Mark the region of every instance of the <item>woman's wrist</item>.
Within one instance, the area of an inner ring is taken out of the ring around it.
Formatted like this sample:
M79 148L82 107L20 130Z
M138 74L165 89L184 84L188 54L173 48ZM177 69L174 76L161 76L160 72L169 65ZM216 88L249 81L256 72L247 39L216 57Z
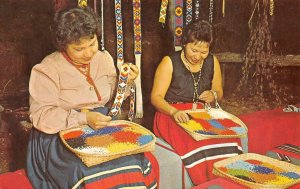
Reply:
M169 112L170 117L171 116L173 116L180 110L175 109L177 108L172 108Z

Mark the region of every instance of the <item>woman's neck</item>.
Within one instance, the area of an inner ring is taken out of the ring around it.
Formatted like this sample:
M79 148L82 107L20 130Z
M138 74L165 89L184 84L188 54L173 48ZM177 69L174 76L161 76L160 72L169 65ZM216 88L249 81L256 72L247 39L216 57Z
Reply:
M182 51L181 54L181 59L187 69L191 72L196 73L194 72L199 72L202 68L202 67L204 60L200 62L197 64L191 64L189 61L186 57L184 53L184 51Z

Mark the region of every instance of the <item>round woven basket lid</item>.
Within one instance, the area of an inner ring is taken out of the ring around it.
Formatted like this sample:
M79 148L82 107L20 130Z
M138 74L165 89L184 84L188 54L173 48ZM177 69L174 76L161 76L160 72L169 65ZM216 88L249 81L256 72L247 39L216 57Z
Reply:
M71 128L60 132L60 136L62 140L66 147L70 149L74 153L82 155L101 156L107 156L119 154L130 153L137 150L151 146L155 141L155 137L150 131L143 127L135 123L129 121L121 120L111 121L106 127L96 130L94 130L87 125L83 125L78 127Z
M287 188L291 186L300 182L300 170L298 166L282 161L265 156L257 154L251 153L247 153L228 158L214 163L214 168L213 173L220 176L231 179L232 180L238 182L251 188L265 188L274 189Z
M194 139L199 140L210 138L229 138L246 136L248 130L246 126L240 119L233 115L221 109L216 108L212 108L209 110L202 109L194 110L186 110L185 112L189 115L190 119L187 123L177 123L182 127L191 135Z

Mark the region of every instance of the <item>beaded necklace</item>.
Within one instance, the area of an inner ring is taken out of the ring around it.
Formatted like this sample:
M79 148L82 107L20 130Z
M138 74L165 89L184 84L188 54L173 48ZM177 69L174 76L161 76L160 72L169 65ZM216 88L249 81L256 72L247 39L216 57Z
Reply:
M191 72L190 66L186 63L185 62L185 61L189 63L189 62L184 53L181 54L184 63L187 68L191 74L193 81L194 90L193 95L193 103L192 110L196 110L197 106L198 101L199 102L198 98L199 98L198 90L198 86L201 78L202 72L201 73L203 64L204 63L200 64L199 74L197 80L196 78L192 71Z

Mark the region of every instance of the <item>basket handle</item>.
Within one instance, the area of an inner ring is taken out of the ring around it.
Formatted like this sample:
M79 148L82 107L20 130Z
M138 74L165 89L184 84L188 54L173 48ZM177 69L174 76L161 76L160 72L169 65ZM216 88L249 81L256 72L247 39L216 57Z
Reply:
M221 109L222 111L222 109L217 100L217 95L216 91L213 90L209 90L213 93L215 104L215 108L217 109ZM208 111L212 108L211 107L210 103L205 103L205 107L204 105L205 110L209 110Z

